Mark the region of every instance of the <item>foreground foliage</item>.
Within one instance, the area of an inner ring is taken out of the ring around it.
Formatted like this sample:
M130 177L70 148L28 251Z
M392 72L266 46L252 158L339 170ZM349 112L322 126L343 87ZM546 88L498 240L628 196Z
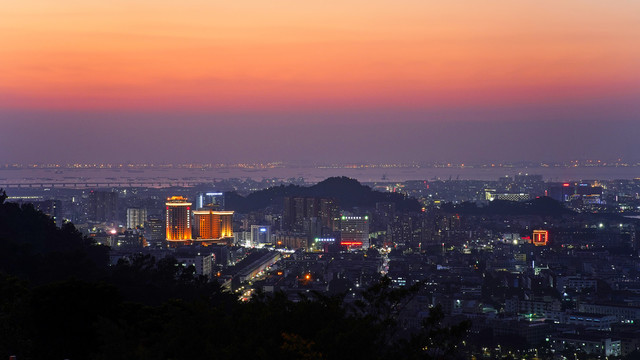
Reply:
M109 267L106 249L81 236L71 224L57 229L50 219L29 207L6 203L0 193L0 356L17 355L19 359L255 359L341 359L456 358L457 346L465 335L466 327L440 327L441 313L436 309L426 321L424 329L409 336L400 336L395 320L407 298L415 289L392 289L387 278L366 292L363 301L346 305L342 295L311 294L298 302L289 301L284 294L259 294L249 303L238 302L234 295L222 292L218 284L197 276L171 259L156 260L146 255Z

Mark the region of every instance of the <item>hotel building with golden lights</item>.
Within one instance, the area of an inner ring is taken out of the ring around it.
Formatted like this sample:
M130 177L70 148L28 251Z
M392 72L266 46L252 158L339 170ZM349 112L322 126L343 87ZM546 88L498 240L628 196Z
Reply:
M202 241L220 240L233 238L233 211L219 211L208 209L210 210L199 210L193 211L194 219L194 225L193 236L195 240Z
M182 242L192 240L191 208L191 204L188 199L181 196L174 196L167 199L166 206L166 239L170 242Z

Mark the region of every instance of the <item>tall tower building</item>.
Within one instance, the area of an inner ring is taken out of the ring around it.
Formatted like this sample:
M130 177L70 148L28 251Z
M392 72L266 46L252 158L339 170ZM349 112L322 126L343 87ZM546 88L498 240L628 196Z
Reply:
M184 241L191 240L192 236L192 229L190 215L192 205L187 199L181 196L174 196L167 199L166 206L166 237L167 241Z
M306 210L308 209L307 204L306 198L302 197L293 198L294 215L293 224L293 231L303 231L303 222L307 215ZM312 206L309 207L312 208Z
M284 199L283 214L281 226L281 230L290 231L293 229L293 225L295 221L295 209L293 199L292 197L285 197Z
M320 198L319 208L320 208L318 215L321 221L323 227L332 231L337 231L340 218L340 208L338 204L337 200L330 198Z

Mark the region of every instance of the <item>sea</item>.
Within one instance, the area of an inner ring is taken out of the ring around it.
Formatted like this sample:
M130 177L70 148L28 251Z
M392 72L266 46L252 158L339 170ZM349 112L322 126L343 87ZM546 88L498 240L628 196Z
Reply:
M302 179L308 183L316 183L333 176L344 176L357 179L361 182L402 182L412 180L430 181L439 180L496 180L501 177L522 174L531 174L542 175L545 181L569 181L631 179L640 178L640 166L577 166L531 167L458 167L323 167L287 166L270 168L240 168L236 167L220 168L142 168L138 169L122 168L63 168L59 169L41 168L0 169L0 188L9 184L34 184L49 183L53 184L74 183L156 182L160 183L173 182L213 182L225 179L252 179L258 181L269 179L279 180Z

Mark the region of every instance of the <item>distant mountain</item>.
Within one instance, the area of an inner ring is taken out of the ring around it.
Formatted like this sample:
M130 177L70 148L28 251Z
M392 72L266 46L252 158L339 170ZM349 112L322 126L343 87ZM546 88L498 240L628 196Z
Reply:
M373 208L377 202L391 202L395 204L397 209L403 211L419 211L421 207L418 201L412 198L407 198L403 195L398 193L385 193L372 190L369 186L362 185L357 180L346 177L331 177L315 185L308 187L293 185L275 187L255 192L243 197L234 192L227 193L225 201L226 208L240 212L256 211L271 206L282 207L284 197L318 197L335 198L339 203L342 209L349 209L356 207Z

